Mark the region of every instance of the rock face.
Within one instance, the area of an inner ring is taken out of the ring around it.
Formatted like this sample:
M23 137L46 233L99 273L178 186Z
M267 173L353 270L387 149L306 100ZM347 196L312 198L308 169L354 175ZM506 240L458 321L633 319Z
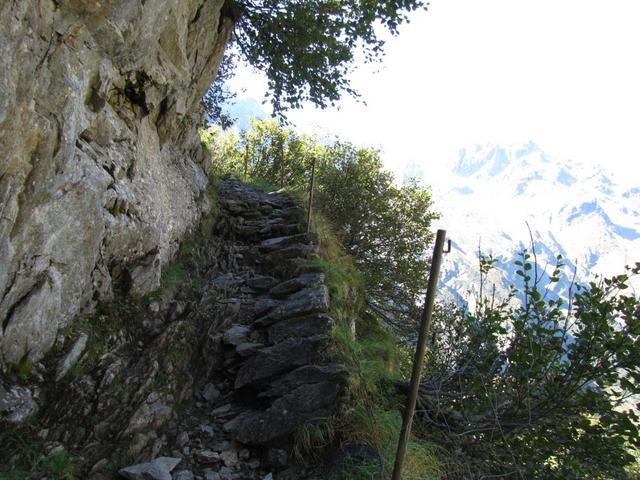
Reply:
M53 345L58 331L94 300L110 300L115 289L140 295L158 288L161 267L172 256L185 232L197 223L208 202L199 201L208 181L203 169L204 158L196 130L199 117L199 99L215 77L233 22L220 14L224 0L13 0L0 3L0 225L0 364L39 360Z

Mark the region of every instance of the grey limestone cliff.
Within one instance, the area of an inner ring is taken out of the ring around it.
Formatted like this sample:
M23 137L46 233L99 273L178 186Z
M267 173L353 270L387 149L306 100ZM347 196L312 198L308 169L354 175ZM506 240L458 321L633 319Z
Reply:
M158 287L161 267L173 255L180 240L208 207L201 192L207 187L203 155L196 130L199 119L199 99L214 78L233 25L231 20L220 15L224 0L12 0L0 2L0 366L26 359L37 362L54 344L59 331L84 308L99 300L109 300L115 289L141 295Z

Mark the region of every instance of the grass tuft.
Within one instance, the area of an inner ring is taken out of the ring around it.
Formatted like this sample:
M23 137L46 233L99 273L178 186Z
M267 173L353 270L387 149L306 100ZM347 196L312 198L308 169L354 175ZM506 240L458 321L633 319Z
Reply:
M34 440L29 436L17 431L7 431L0 435L0 441L2 445L4 461L0 466L0 480L25 480L46 478L52 480L76 480L75 472L76 468L74 460L68 451L64 450L48 455L43 454L44 446L40 440ZM9 455L13 460L7 462Z
M330 313L337 323L333 331L329 355L340 362L347 370L349 375L348 392L350 398L347 407L335 417L307 425L302 429L296 444L296 452L299 458L315 454L324 447L337 442L347 445L368 445L379 453L381 459L350 459L343 464L338 478L351 480L388 478L392 470L402 419L403 399L396 393L393 381L401 376L401 367L404 361L405 351L399 347L394 337L366 312L365 292L360 275L352 259L345 254L329 223L315 212L312 223L320 241L320 253L317 262L327 276L327 283L331 296L331 308ZM436 448L428 442L412 437L407 450L403 479L438 479L445 477L436 456Z

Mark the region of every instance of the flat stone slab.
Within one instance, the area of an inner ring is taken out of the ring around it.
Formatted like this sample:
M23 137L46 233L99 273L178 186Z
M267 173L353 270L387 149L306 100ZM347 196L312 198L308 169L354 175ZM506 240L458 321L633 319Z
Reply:
M300 366L316 363L321 360L321 355L327 344L327 335L305 338L292 338L271 347L260 349L243 363L237 373L234 387L238 389L251 385L258 385L265 382L277 374L281 374Z
M249 209L249 205L242 201L228 198L224 198L219 201L220 206L228 211L233 214L239 214Z
M251 288L255 290L264 291L268 290L277 285L279 281L275 278L271 276L260 275L247 279L246 284Z
M281 297L294 293L304 288L314 287L324 285L325 281L325 273L306 273L273 286L270 291L270 294L274 296Z
M259 394L258 397L262 398L267 397L279 397L284 396L301 386L306 384L319 383L329 381L345 385L348 373L343 367L337 364L329 364L327 365L306 365L298 368L290 372L270 385L269 389Z
M284 260L298 258L307 258L312 253L317 253L317 246L310 244L293 244L291 245L271 252L267 254L267 261L273 263L279 262Z
M274 323L268 330L268 340L272 343L277 343L288 338L296 338L309 337L317 335L328 335L335 324L334 320L329 316L325 314L316 314L306 316L287 319Z
M248 357L256 353L266 345L258 343L252 343L246 342L248 343L242 343L236 346L235 352L242 357Z
M317 243L317 235L310 233L304 233L295 235L273 238L265 240L260 244L260 249L265 252L271 252L288 247L295 244L304 244Z
M129 480L172 480L171 472L182 460L178 458L166 457L160 457L150 462L131 466L120 469L118 473L123 477Z
M280 438L291 435L308 420L329 416L335 411L343 391L343 384L332 381L325 381L319 383L302 385L288 394L278 399L265 411L252 413L242 420L234 431L235 439L246 445L262 445L270 443Z
M269 297L261 297L255 304L254 308L255 316L259 317L263 315L267 312L280 305L282 301Z
M256 326L268 326L278 321L290 318L302 316L314 313L323 313L328 311L330 305L330 301L328 289L323 285L315 287L303 289L293 294L275 306L263 316L254 321Z
M260 233L272 233L278 235L284 236L288 236L296 234L300 232L300 226L297 224L277 224L273 225L269 225L268 231L265 226L265 231Z

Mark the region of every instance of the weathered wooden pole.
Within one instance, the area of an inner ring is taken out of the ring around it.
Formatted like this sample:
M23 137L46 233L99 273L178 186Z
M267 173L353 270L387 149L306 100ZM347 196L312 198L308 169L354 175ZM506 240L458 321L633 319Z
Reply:
M407 399L397 451L394 468L391 480L401 480L401 474L408 441L410 436L413 417L420 384L420 380L424 359L426 344L429 334L441 262L446 234L446 230L438 230L432 258L424 308L421 319L421 325L414 360L409 393Z
M307 232L308 234L311 230L312 206L313 202L314 188L315 174L316 158L314 154L312 162L312 168L310 184L309 199L308 205L307 222Z
M279 148L280 160L279 165L280 163L280 188L284 188L285 184L284 180L285 176L285 160L284 143L284 139L280 137Z
M248 169L249 155L249 144L247 139L247 142L245 146L244 166L244 182L247 182Z

